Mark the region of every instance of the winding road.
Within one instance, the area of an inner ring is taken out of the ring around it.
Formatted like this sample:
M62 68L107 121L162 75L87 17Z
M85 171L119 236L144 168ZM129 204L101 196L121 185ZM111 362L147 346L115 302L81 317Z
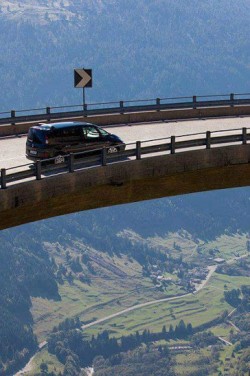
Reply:
M180 299L191 295L196 294L203 288L204 288L207 283L215 271L217 267L217 265L213 265L208 267L209 271L204 281L196 287L196 289L194 293L188 293L172 297L155 300L144 303L138 304L113 314L97 320L90 323L86 324L81 327L83 330L95 325L99 324L129 312L152 305L164 302Z

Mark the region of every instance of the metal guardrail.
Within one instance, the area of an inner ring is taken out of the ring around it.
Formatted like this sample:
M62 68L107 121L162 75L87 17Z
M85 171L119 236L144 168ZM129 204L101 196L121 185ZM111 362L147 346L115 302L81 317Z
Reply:
M196 96L184 97L162 98L150 99L109 102L80 105L57 106L53 107L37 108L22 110L14 110L2 112L0 114L0 125L5 125L10 124L15 125L19 123L58 120L65 118L75 117L101 115L122 114L136 112L158 111L180 109L194 109L210 107L229 107L249 105L250 103L250 93L238 94L231 93L231 94Z
M40 180L49 176L64 173L72 173L78 170L95 166L105 166L110 163L121 162L130 157L134 157L139 160L145 155L159 153L175 154L177 150L199 147L204 147L210 150L212 145L219 145L239 143L246 145L250 137L250 128L233 129L210 132L210 131L188 135L173 136L166 138L157 139L142 141L138 141L134 143L126 144L127 149L118 153L108 153L106 148L65 155L63 164L55 164L56 158L46 159L31 163L6 169L2 168L0 181L1 185L1 189L7 189L7 184L28 179L33 177L37 180ZM27 168L16 173L11 171L21 168ZM227 135L219 136L217 135L219 132L228 133ZM193 138L179 141L178 139L191 137ZM148 142L157 144L151 145L146 145ZM212 136L214 132L216 135ZM135 143L135 147L130 147L134 145Z

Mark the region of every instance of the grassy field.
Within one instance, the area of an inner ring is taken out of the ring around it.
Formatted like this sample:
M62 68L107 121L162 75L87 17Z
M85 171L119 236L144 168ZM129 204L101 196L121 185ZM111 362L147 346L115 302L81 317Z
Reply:
M199 239L194 239L191 234L190 234L184 230L180 230L179 232L173 233L168 233L165 238L157 236L146 239L149 245L158 246L165 250L173 256L177 257L181 254L184 260L191 261L201 257L197 252L197 248L200 248L202 256L209 257L209 251L213 250L217 250L215 257L219 257L224 258L227 260L232 258L236 255L242 255L246 253L246 243L248 238L248 234L236 234L232 236L224 234L217 238L213 241L205 242Z
M206 287L197 294L189 296L168 302L160 303L127 313L101 324L86 329L86 333L90 335L95 334L105 329L110 330L114 335L118 337L146 329L156 332L161 330L163 325L170 326L170 324L175 325L182 319L187 323L191 322L194 327L207 322L219 316L225 310L229 311L233 308L224 301L224 288L225 282L229 290L230 289L249 283L248 277L234 277L222 275L215 273Z
M232 259L234 256L239 255L239 256L243 255L247 253L246 243L248 238L247 239L247 234L236 234L233 236L226 235L224 234L213 241L206 243L202 246L202 252L203 254L207 254L211 249L216 249L219 251L216 255L216 257L221 257L225 259L226 260Z
M125 308L151 300L173 295L180 292L179 288L173 285L164 294L154 287L150 279L142 277L141 271L141 267L136 261L130 262L127 257L115 257L111 258L105 255L105 262L108 262L123 271L124 275L121 277L109 271L105 270L105 276L103 270L98 270L98 273L92 277L90 284L83 283L78 280L74 280L72 284L65 281L63 285L59 285L60 301L54 301L41 298L33 298L32 303L32 313L34 320L34 330L38 338L39 342L43 341L54 326L68 317L72 317L79 316L83 322L91 321L119 311Z
M123 273L122 277L99 265L96 274L92 276L90 285L75 279L72 285L67 282L59 286L61 301L54 301L37 298L33 299L32 312L35 324L34 329L39 341L44 340L53 327L68 317L79 316L83 322L93 321L137 304L185 292L174 284L168 286L167 291L161 292L155 288L149 278L142 277L142 268L137 262L126 257L111 257L106 254L101 255L106 264L114 266ZM123 335L146 328L155 331L161 330L163 325L175 325L182 319L186 322L191 322L195 327L216 317L225 309L230 310L231 308L223 299L224 289L236 288L249 283L249 279L242 277L234 277L215 273L207 286L196 295L143 308L127 314L89 329L86 333L95 334L107 328L117 336ZM246 235L225 236L220 237L218 241L209 243L206 249L216 248L220 249L220 256L226 258L225 251L233 258L236 249L238 253L245 253ZM170 234L167 239L152 238L150 242L157 242L168 247L179 245L184 253L188 254L196 252L196 244L189 234L185 233ZM48 246L55 257L57 263L65 262L64 255L61 249L56 252L52 244ZM70 249L71 254L80 256L82 244L76 244L74 249ZM100 258L100 253L91 248L91 254ZM184 251L185 242L187 243Z
M162 303L153 307L148 307L138 312L133 312L120 317L96 327L91 328L86 331L90 334L95 334L104 329L110 330L114 336L120 337L122 335L126 335L137 330L141 331L146 328L155 331L160 331L163 325L169 326L171 324L176 325L182 318L186 323L190 321L194 327L206 322L216 317L225 310L231 311L233 308L224 301L224 288L226 283L227 289L238 288L244 284L249 284L249 278L245 277L239 277L227 276L215 273L211 279L208 285L195 296L186 297L179 300L166 303ZM219 370L223 371L228 368L232 362L231 369L233 373L236 360L232 359L232 352L234 347L224 347L220 354L220 359L222 363ZM228 340L230 331L232 327L228 325L218 325L210 329L214 334L222 337ZM181 361L177 367L178 375L186 375L185 360L182 365ZM188 369L190 372L196 367L188 362ZM184 359L186 355L178 355L177 358ZM217 376L218 370L210 375ZM225 359L230 358L230 362ZM187 356L189 360L191 355Z
M227 340L229 340L230 331L233 330L231 331L235 332L235 330L232 326L223 323L223 324L218 325L211 328L211 331L214 335L219 336Z
M149 246L157 247L161 249L167 253L169 253L173 256L178 256L182 253L183 258L190 257L196 250L197 244L204 244L200 240L194 239L191 234L184 230L181 230L177 232L172 232L168 233L165 237L156 236L147 238L146 240ZM130 240L139 242L145 240L141 238L136 234L132 231L126 231L126 235Z
M63 285L59 285L60 301L53 301L40 298L33 298L32 314L34 319L34 330L40 342L46 339L53 327L66 318L79 316L82 322L87 323L114 313L137 304L186 292L174 284L168 286L166 291L162 292L155 288L150 279L142 276L142 268L137 262L126 257L109 256L91 249L91 255L97 259L95 266L95 272L91 277L91 284L83 283L76 279L71 284L65 281ZM226 309L229 313L233 308L224 301L224 290L229 290L249 283L249 277L236 277L214 273L209 282L202 290L197 293L171 301L157 304L139 309L122 315L98 325L88 328L83 332L87 336L96 335L106 329L115 337L119 337L147 329L158 333L165 324L168 329L171 324L175 326L182 319L187 323L192 323L193 327L203 324L217 317ZM201 257L203 263L211 249L217 248L220 252L215 256L230 259L236 255L246 254L246 235L229 236L223 235L214 242L201 244L199 240L193 240L189 234L180 232L176 234L170 234L166 239L154 237L146 241L156 243L168 251L172 249L173 254L177 256L181 254L187 259L194 259L198 261ZM59 370L63 366L44 350L35 357L36 371L42 361L47 362L51 368L55 367ZM231 326L217 325L210 329L214 334L228 339ZM65 250L59 249L55 250L54 245L48 245L57 263L65 263ZM74 249L67 250L73 256L81 255L81 244L76 244ZM186 355L178 357L178 366L180 370L180 376L185 363ZM225 348L221 354L223 371L223 364L229 350ZM203 255L198 255L197 250L197 245L201 245ZM172 277L175 281L177 276L166 273L166 277ZM108 265L113 265L116 269L109 268ZM29 375L34 375L33 371Z
M52 372L53 371L57 373L63 373L64 367L64 365L60 363L54 355L48 353L47 349L44 349L38 353L37 354L33 361L31 365L32 367L32 371L31 371L27 374L30 376L36 375L35 374L40 372L40 364L45 362L48 366L48 372Z
M213 368L216 364L216 362L211 362L211 364L206 363L206 359L211 359L211 350L209 349L201 349L201 350L194 352L189 352L189 351L184 353L175 355L174 359L175 357L176 364L174 368L178 376L185 376L188 371L190 375L193 371L197 371L197 365L204 366L208 367L210 376L217 376L218 374L216 370L216 374Z

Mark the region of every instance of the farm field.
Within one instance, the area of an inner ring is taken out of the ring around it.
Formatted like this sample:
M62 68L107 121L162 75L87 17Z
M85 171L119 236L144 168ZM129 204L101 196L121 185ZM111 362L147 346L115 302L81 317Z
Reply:
M127 313L103 323L86 329L85 332L89 335L97 335L100 331L107 330L114 336L118 337L147 329L153 332L160 332L164 324L168 328L171 324L176 326L182 318L186 323L190 323L195 327L208 322L216 318L226 310L230 311L232 307L224 301L224 287L225 282L229 288L237 288L244 284L250 283L248 277L234 277L226 276L215 273L205 288L196 294L168 302L158 303L152 306L146 307Z
M35 324L34 329L39 341L45 340L54 327L67 318L74 317L79 317L82 323L86 324L124 310L129 307L150 301L188 293L177 284L178 280L177 275L166 272L165 277L172 278L173 283L169 285L162 291L156 288L151 279L143 275L141 265L130 257L126 256L108 255L89 248L89 253L97 265L91 276L91 281L87 283L75 278L73 282L65 280L63 284L59 284L60 301L52 301L34 297L32 311ZM231 276L214 272L206 285L196 293L178 297L174 300L158 303L131 311L90 327L83 330L84 337L90 339L92 335L96 336L104 330L108 330L110 336L118 338L148 329L152 332L160 332L164 324L168 330L170 325L176 326L182 319L186 324L191 323L194 328L217 318L225 311L232 312L232 308L224 299L224 291L233 289L249 283L249 277ZM171 249L174 257L179 257L180 252L187 261L192 256L198 264L201 255L197 253L197 246L201 245L199 240L194 241L189 234L185 233L170 234L165 240L154 237L153 243L159 241L160 247L166 246L167 252ZM221 236L216 243L212 242L202 246L202 252L206 256L201 259L202 264L209 254L209 249L219 249L220 256L228 260L234 258L235 254L246 255L246 234L232 236ZM32 376L39 370L39 366L44 360L51 370L54 366L58 371L64 366L50 354L45 348L34 358L32 371L27 375ZM55 259L57 264L62 263L67 264L65 255L68 251L72 257L81 255L83 244L77 243L74 248L63 250L52 244L48 246ZM213 334L228 340L232 326L225 324L214 324L209 327ZM185 365L186 353L176 355L177 369L180 375L185 371ZM220 368L223 372L223 366L230 350L225 346L220 352L222 364ZM190 372L194 369L199 357L206 356L205 351L204 354L192 354L193 363L190 361ZM167 343L170 347L178 344L179 340L171 340ZM185 242L184 237L188 243L185 249ZM183 340L180 342L190 344ZM228 252L231 257L226 257ZM143 241L137 237L137 241ZM153 239L147 239L150 243ZM210 374L216 376L216 372Z
M150 279L142 275L142 267L138 262L126 256L110 256L91 249L91 255L98 258L98 268L92 276L90 283L84 283L76 279L71 284L67 281L59 285L60 301L54 301L41 298L33 298L32 314L35 322L34 329L39 341L43 341L54 326L66 318L78 316L83 323L87 323L105 317L129 307L149 301L187 293L182 288L174 283L170 285L163 292L155 288ZM214 273L208 284L199 293L172 301L154 305L131 312L85 330L87 334L96 334L106 328L119 337L146 328L155 331L160 330L163 325L175 325L182 319L186 322L190 322L195 326L202 324L216 317L224 310L230 310L230 306L223 299L224 289L239 288L242 284L249 284L249 279L245 277L236 277ZM220 251L220 257L226 257L227 252L233 257L236 248L238 253L242 254L246 253L246 234L231 236L223 236L219 238L216 246ZM169 248L172 243L181 245L181 254L186 255L193 250L194 244L188 234L171 233L166 240ZM54 255L57 263L66 262L62 250L58 252L55 246L49 244L50 250ZM76 244L74 249L69 250L74 255L80 255L82 244ZM215 248L215 242L206 244L207 249ZM187 239L187 249L184 249L184 241L181 235ZM176 281L177 276L166 273L167 277L172 276L173 281ZM104 266L99 264L103 262ZM116 269L112 269L113 265Z

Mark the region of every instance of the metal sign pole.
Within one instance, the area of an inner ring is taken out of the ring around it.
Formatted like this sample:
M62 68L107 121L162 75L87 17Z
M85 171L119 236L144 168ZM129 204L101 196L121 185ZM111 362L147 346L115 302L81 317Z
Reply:
M85 110L85 89L83 86L83 110Z

